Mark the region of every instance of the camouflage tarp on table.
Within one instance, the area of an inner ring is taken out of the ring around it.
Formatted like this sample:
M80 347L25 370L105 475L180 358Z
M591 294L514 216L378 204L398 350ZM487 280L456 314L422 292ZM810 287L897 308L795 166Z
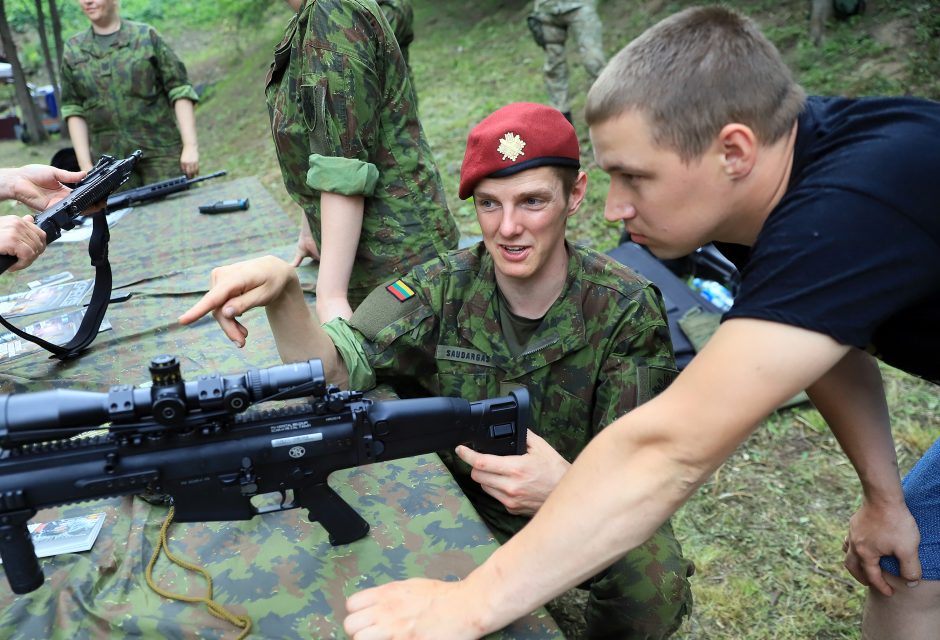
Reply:
M254 622L252 638L342 638L343 599L356 590L395 579L423 576L458 580L492 553L498 545L436 456L430 455L338 472L331 476L331 484L371 525L369 536L351 544L332 548L321 525L308 522L302 509L263 515L246 522L176 524L170 530L172 551L209 569L217 599L238 614L249 614ZM0 392L35 391L56 386L104 391L111 385L147 382L149 359L166 352L180 358L184 379L203 373L241 374L251 367L266 367L280 362L262 310L255 310L242 318L249 330L248 346L238 350L209 317L188 328L177 325L175 319L204 293L212 267L266 252L291 258L297 228L254 177L199 187L185 194L135 209L112 228L111 255L116 295L131 293L130 299L109 306L107 317L114 329L101 333L85 355L63 363L40 352L0 364ZM129 497L41 511L33 522L104 510L108 518L93 550L42 560L48 583L35 592L14 598L4 580L0 584L0 638L237 637L236 627L211 615L203 606L168 601L147 588L143 574L166 510ZM22 290L28 280L67 270L79 278L93 277L84 244L53 244L31 268L14 276L6 292ZM558 638L563 636L542 608L493 637L512 638ZM189 575L162 559L157 566L158 584L170 591L204 595L206 586L199 575ZM219 215L197 214L197 204L248 196L252 206L247 212ZM313 292L317 269L309 265L300 269L304 290ZM42 315L16 319L21 327Z
M248 348L239 351L218 329L210 317L194 329L176 325L176 318L199 298L208 286L211 267L243 259L244 255L280 246L293 247L298 221L290 219L255 177L219 183L207 183L166 199L135 208L110 229L109 255L113 276L112 299L106 317L114 329L100 333L86 354L67 362L49 359L45 350L0 363L0 392L48 389L53 386L103 390L116 383L143 383L147 378L147 365L152 357L166 353L180 357L184 376L208 372L237 373L250 366L268 366L279 362L262 310L249 315L248 324L253 330ZM4 293L26 290L26 282L68 270L77 280L95 277L87 256L87 243L54 242L30 269L11 274ZM248 211L213 215L198 214L198 204L246 196L252 205ZM13 321L21 327L55 313L19 317ZM305 267L305 273L316 269Z
M486 558L497 547L490 534L434 455L373 465L335 473L330 484L372 525L368 536L354 543L332 547L322 526L308 522L300 510L267 514L246 522L174 524L170 529L170 551L209 570L216 600L235 614L252 617L252 638L343 638L341 627L345 597L360 589L405 577L422 576L459 580ZM154 593L143 577L167 509L128 497L42 511L33 521L49 521L61 514L74 515L105 511L107 518L95 546L89 552L63 555L41 560L47 583L36 592L13 598L6 583L0 585L0 637L21 639L138 637L153 638L235 638L239 629L209 613L203 605L171 601ZM198 596L206 595L206 580L160 558L153 573L158 586L172 592ZM497 638L558 638L563 636L542 609L492 637Z

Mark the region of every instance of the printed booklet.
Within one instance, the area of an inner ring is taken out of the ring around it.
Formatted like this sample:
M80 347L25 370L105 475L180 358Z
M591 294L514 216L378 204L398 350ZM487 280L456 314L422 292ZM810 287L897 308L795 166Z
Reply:
M41 558L61 554L85 551L91 549L99 533L106 518L106 512L98 512L82 516L60 519L48 522L43 522L28 524L27 528L30 533L37 557Z
M82 308L67 313L42 320L23 327L24 331L58 345L63 345L74 337L80 325L86 309ZM7 362L34 352L44 350L39 345L21 338L10 332L0 334L0 364ZM105 316L99 328L99 332L111 329L111 324Z
M44 312L66 307L79 306L85 296L92 288L94 280L89 279L48 286L43 286L25 291L0 296L0 315L10 318Z

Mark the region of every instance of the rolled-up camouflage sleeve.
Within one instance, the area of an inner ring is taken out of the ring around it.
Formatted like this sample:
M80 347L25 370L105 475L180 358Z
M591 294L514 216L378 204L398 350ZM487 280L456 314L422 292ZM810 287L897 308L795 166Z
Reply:
M187 71L184 64L165 42L156 30L151 28L149 35L154 49L156 60L156 67L160 75L164 88L171 103L184 97L194 102L199 102L199 96L189 82Z
M344 318L336 318L322 325L325 332L329 335L347 368L349 379L349 388L357 390L370 390L376 385L376 375L362 347L364 336L350 326Z
M618 418L658 393L674 379L677 374L666 314L661 295L653 284L638 289L632 298L627 312L622 316L618 336L603 365L597 388L597 398L593 419L595 434Z

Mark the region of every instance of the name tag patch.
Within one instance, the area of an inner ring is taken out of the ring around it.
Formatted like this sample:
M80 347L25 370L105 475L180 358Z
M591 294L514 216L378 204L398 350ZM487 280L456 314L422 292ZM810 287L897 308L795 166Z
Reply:
M461 347L438 345L435 359L477 364L487 366L493 366L491 363L491 356L477 350Z

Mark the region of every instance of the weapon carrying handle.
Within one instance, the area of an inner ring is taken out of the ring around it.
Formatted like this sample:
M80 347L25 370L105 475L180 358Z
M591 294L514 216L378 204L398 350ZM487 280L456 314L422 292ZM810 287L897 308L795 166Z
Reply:
M299 505L308 510L308 519L312 522L319 522L328 532L331 545L336 546L353 542L367 535L370 527L366 521L330 487L323 482L295 490Z
M44 583L44 576L39 564L31 538L25 520L14 518L15 522L6 522L0 525L0 555L7 578L13 593L18 594L26 594L39 588Z

